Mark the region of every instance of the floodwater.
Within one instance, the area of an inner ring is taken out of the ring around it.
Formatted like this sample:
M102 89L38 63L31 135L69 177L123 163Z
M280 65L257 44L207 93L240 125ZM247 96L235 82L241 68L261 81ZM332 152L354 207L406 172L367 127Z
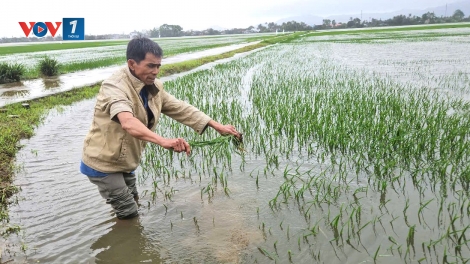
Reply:
M246 252L253 251L257 252L256 244L263 241L263 235L257 225L256 207L252 200L257 190L248 186L253 184L242 180L248 176L240 174L241 185L231 188L232 194L230 198L223 195L214 197L211 202L201 199L201 186L191 181L181 181L174 184L176 198L172 201L166 201L163 206L160 199L154 200L148 193L153 189L151 180L139 182L139 190L141 194L139 218L126 221L117 220L111 208L101 197L98 191L79 170L83 139L89 129L95 99L78 102L74 105L51 111L41 126L36 129L35 134L31 139L21 142L24 146L17 155L18 170L14 184L23 189L16 198L18 202L10 207L10 222L18 225L23 229L19 237L11 236L6 245L14 250L22 245L28 246L26 252L2 252L0 261L13 261L17 263L176 263L236 263L252 256ZM191 71L163 78L163 82L253 53L247 52L230 58L207 64ZM247 196L247 189L251 189L252 195Z
M26 101L70 90L78 87L82 87L95 84L100 82L111 75L114 71L123 66L115 66L95 69L65 74L56 77L52 77L29 80L19 82L0 85L0 107L8 104ZM181 54L162 59L162 64L169 64L215 55L234 50L250 45L256 44L260 42L251 42L215 48L202 51Z
M21 187L18 204L10 207L11 222L20 225L24 231L23 237L15 243L24 242L28 248L26 257L20 254L15 257L3 252L3 259L11 259L19 263L159 263L164 262L175 263L233 263L245 258L244 252L256 249L256 244L264 239L257 226L255 205L252 201L252 195L247 196L246 189L256 193L256 188L250 188L251 183L243 180L247 175L237 175L240 185L231 189L232 193L231 199L222 195L213 199L211 203L201 200L200 186L189 181L175 182L174 187L177 191L173 202L169 201L165 202L168 212L160 202L155 203L147 193L140 201L140 218L128 221L117 221L110 208L100 196L97 189L79 170L82 142L90 124L95 100L87 100L65 108L60 112L55 111L49 115L43 125L38 128L34 137L23 142L26 146L19 152L17 163L21 168L16 178L15 184ZM138 187L141 193L152 188L150 182L144 182Z

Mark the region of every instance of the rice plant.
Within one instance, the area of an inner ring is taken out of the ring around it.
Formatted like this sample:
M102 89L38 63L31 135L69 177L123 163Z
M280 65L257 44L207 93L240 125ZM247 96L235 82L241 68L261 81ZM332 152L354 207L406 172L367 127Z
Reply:
M38 62L38 68L40 73L46 76L54 76L59 74L60 65L57 59L49 57L50 56L45 56L40 60Z
M2 62L4 63L0 63L0 84L3 83L7 83L11 82L18 81L20 80L25 71L25 68L23 64L17 63L10 63Z

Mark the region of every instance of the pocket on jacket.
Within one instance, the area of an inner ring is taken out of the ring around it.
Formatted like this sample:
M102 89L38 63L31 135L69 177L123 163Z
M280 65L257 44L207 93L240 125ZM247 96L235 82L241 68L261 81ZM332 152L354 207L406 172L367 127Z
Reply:
M120 150L119 155L116 161L120 161L126 158L128 149L128 140L126 138L122 138L124 139L121 139L121 143L120 146L121 146Z

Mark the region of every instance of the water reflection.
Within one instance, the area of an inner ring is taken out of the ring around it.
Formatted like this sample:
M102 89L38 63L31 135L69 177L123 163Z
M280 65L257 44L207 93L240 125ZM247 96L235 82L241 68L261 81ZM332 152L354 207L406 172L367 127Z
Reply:
M2 97L13 97L17 96L18 97L26 96L31 92L28 90L11 90L9 91L5 91L2 93L1 94Z
M62 82L60 79L60 77L46 77L42 79L43 84L44 88L48 89L49 88L56 88L61 86Z
M9 88L16 87L14 88L23 87L25 86L23 82L21 81L17 81L19 82L7 83L0 85L4 88Z
M144 233L144 229L140 222L140 218L136 218L128 220L120 220L114 219L110 221L115 223L109 232L101 237L91 245L91 249L95 252L100 252L95 255L95 261L97 264L104 263L161 263L160 256L147 239Z

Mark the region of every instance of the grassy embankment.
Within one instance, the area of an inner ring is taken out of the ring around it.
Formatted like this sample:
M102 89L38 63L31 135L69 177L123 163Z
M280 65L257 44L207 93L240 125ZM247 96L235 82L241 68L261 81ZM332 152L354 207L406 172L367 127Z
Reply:
M8 213L7 206L9 197L18 191L18 187L11 184L15 170L14 158L17 152L20 147L18 143L21 139L31 137L34 133L34 128L41 123L44 116L49 110L59 106L68 105L78 101L94 97L100 89L98 83L97 85L76 89L66 92L34 100L28 101L29 109L24 108L21 103L17 103L5 106L0 113L0 217L0 221L4 224L8 223ZM261 42L257 44L248 46L232 51L221 54L183 62L172 64L162 66L159 77L167 76L173 74L190 70L207 63L222 59L231 57L236 54L246 52L266 46L272 43ZM280 36L273 38L278 42L282 42L293 37L301 35L297 33L295 34ZM6 228L7 231L16 230L18 228ZM4 231L6 226L3 226Z

